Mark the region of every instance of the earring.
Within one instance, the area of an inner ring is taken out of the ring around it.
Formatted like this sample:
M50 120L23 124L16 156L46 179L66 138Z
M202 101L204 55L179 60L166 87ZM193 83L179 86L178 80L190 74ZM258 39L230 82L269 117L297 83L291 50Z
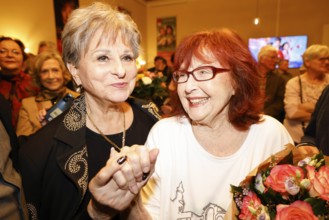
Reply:
M80 83L80 85L76 85L76 87L75 91L79 93L81 93L83 91L83 87Z

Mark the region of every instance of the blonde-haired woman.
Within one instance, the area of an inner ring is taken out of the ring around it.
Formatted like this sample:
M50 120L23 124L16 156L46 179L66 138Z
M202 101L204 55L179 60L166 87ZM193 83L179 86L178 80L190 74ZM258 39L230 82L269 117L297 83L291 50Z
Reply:
M71 79L71 75L67 70L63 61L60 55L56 52L49 52L45 51L37 56L34 65L33 75L35 82L41 89L40 93L36 96L29 97L22 100L22 106L19 113L17 128L16 132L18 136L24 135L26 136L30 135L34 133L42 127L42 123L41 122L43 118L39 116L40 112L45 114L46 110L50 108L66 95L71 94L75 98L80 94L67 88L66 85Z
M305 72L289 80L286 85L284 104L286 114L284 122L284 126L287 128L295 143L299 143L304 133L304 129L307 125L314 110L315 105L323 90L329 83L329 74L325 74L329 72L328 65L329 67L329 47L325 45L315 44L307 48L303 55L303 64L305 68Z

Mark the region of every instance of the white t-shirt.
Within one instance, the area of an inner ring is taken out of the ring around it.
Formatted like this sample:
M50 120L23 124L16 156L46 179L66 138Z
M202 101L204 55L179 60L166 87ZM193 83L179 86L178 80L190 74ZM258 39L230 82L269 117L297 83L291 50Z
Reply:
M146 145L151 148L159 148L160 150L156 165L154 174L142 191L143 204L154 219L169 220L178 219L221 219L225 214L232 200L232 196L230 192L230 184L238 185L252 169L256 167L271 155L283 149L286 144L293 142L289 134L280 122L268 116L264 116L264 122L252 125L245 141L239 150L233 155L226 157L217 157L207 152L198 142L193 133L191 125L186 118L179 118L174 117L160 120L152 129L149 135Z

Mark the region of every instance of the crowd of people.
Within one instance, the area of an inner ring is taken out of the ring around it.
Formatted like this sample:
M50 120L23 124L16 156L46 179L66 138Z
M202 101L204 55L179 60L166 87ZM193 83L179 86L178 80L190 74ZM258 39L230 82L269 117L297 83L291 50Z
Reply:
M169 66L166 59L160 56L154 57L154 66L147 71L167 77L165 85L170 95L167 103L157 107L151 100L142 100L131 96L136 85L137 68L136 61L141 51L141 35L136 24L129 15L120 12L105 3L96 2L88 6L75 9L67 20L62 33L62 55L58 52L54 43L45 41L40 42L38 54L28 59L24 45L20 40L4 36L0 37L0 160L0 192L0 219L177 219L207 216L210 208L216 218L231 219L229 208L232 201L230 185L238 185L248 173L270 156L284 149L286 145L311 144L317 146L325 155L329 155L328 132L324 132L328 126L329 58L329 46L316 44L308 47L303 55L304 72L295 76L289 73L288 60L280 57L278 49L270 45L261 48L256 62L243 39L235 32L227 28L198 32L185 36L176 49ZM65 100L68 94L74 99L68 109L64 111L58 104ZM46 118L51 113L53 117L51 121Z

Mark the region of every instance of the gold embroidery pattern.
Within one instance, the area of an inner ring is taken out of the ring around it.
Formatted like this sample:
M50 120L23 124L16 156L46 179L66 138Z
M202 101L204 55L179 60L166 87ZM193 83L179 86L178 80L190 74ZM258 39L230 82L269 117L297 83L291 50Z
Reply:
M161 119L161 117L159 113L157 112L159 112L158 107L154 104L156 103L150 102L148 104L142 105L142 108L146 108L148 111L149 112L155 117L159 120Z
M87 152L87 148L86 146L80 151L76 152L69 157L65 164L64 169L68 172L75 175L78 180L78 184L84 195L86 191L88 184L88 173Z
M35 206L34 205L30 203L26 203L26 206L29 214L29 218L32 220L38 220L37 214L37 210Z
M74 101L69 111L66 115L63 122L64 122L65 127L70 131L76 131L83 127L86 123L86 106L84 98L84 95L81 95L80 97L75 100Z

